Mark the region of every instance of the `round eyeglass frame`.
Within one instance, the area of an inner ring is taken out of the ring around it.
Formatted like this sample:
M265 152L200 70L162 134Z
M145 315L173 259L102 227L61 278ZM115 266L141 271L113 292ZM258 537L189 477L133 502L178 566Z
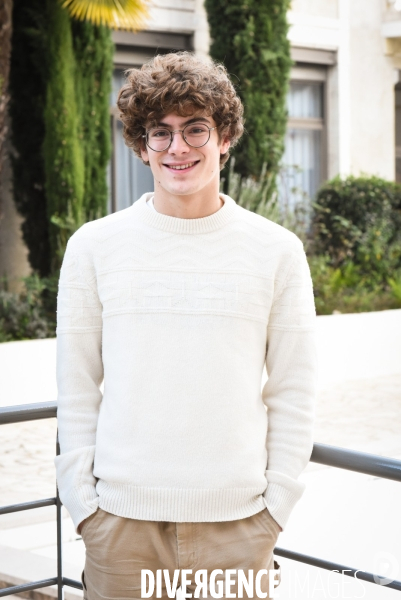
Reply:
M217 126L213 127L210 127L203 123L200 123L208 129L208 139L202 144L198 146L194 146L188 142L185 136L185 130L189 127L193 126L195 124L191 123L187 125L181 130L170 131L165 127L166 131L169 131L170 137L170 141L164 149L160 150L156 150L149 145L148 136L151 130L159 128L155 127L145 133L142 137L145 138L146 145L154 152L163 152L169 149L173 141L174 134L180 132L182 135L182 137L186 144L191 147L198 148L202 147L206 145L210 139L210 131L217 129ZM162 126L160 129L164 129Z

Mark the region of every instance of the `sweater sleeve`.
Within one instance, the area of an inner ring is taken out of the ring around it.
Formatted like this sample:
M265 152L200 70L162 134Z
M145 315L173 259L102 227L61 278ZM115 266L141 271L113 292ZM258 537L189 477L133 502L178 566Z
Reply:
M267 343L266 366L268 378L262 392L262 398L268 410L268 430L266 439L267 459L267 468L266 473L267 487L264 493L265 504L274 518L284 529L293 508L304 492L305 484L297 480L309 461L313 447L313 430L317 382L317 357L315 333L316 317L312 281L305 253L301 241L297 243L288 272L283 284L274 299L267 330Z
M93 469L97 423L102 396L99 387L103 379L103 369L101 345L102 335L102 308L97 292L96 277L91 249L92 240L86 233L86 226L82 226L69 240L61 268L57 304L57 385L58 389L57 408L60 454L55 460L58 487L61 500L70 514L76 528L82 520L94 513L98 506L98 497Z

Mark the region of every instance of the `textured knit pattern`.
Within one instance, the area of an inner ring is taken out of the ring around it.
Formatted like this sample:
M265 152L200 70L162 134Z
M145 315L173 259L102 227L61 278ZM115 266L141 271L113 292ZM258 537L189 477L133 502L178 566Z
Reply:
M58 416L61 455L55 459L60 495L76 526L99 507L118 516L147 520L189 522L238 520L252 515L266 507L283 529L305 486L298 479L311 455L316 385L315 311L311 278L302 243L294 234L260 216L238 206L229 196L223 196L224 206L208 218L180 219L159 213L145 203L153 194L146 194L127 209L84 225L70 238L61 271L58 300L57 351ZM269 378L261 392L261 377L265 362ZM99 390L104 378L104 394Z

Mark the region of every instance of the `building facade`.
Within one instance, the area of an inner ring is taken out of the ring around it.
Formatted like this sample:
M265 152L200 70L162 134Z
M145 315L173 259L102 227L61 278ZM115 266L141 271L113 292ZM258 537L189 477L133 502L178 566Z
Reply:
M312 198L322 182L338 174L375 175L391 180L401 181L401 0L292 0L288 18L290 25L289 35L293 64L287 101L289 115L283 162L282 190L287 190L287 200L293 204L302 196ZM122 209L136 201L143 192L152 189L153 181L149 169L125 147L115 105L116 95L123 81L125 68L138 66L158 52L185 49L207 57L209 45L209 33L203 0L154 0L146 30L136 34L119 31L112 34L116 45L112 95L110 101L111 133L113 141L113 155L109 170L109 213ZM0 224L0 273L12 280L29 273L29 267L19 231L20 219L14 210L11 191L3 200L3 220Z

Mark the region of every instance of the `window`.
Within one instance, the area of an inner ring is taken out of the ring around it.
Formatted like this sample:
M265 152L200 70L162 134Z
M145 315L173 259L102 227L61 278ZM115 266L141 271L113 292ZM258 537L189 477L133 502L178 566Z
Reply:
M142 31L135 33L127 31L113 31L112 36L115 46L114 61L115 65L110 102L113 153L108 172L109 194L108 211L113 212L126 208L139 199L142 194L154 190L154 183L151 170L126 146L123 136L123 127L118 115L116 105L117 95L124 82L124 72L127 68L139 67L155 55L180 50L192 50L193 44L192 35L174 32L160 32Z
M112 141L113 151L111 164L109 170L109 212L114 212L128 207L141 197L142 193L153 191L154 187L153 177L150 168L143 164L142 160L137 157L130 148L126 147L123 135L123 126L118 117L118 111L116 108L116 102L118 93L124 82L124 69L115 68L113 75L111 102Z
M282 162L282 169L279 186L281 202L291 210L301 201L312 199L323 179L325 150L324 145L324 85L322 81L302 81L292 80L287 97L288 121L285 143L285 150Z

